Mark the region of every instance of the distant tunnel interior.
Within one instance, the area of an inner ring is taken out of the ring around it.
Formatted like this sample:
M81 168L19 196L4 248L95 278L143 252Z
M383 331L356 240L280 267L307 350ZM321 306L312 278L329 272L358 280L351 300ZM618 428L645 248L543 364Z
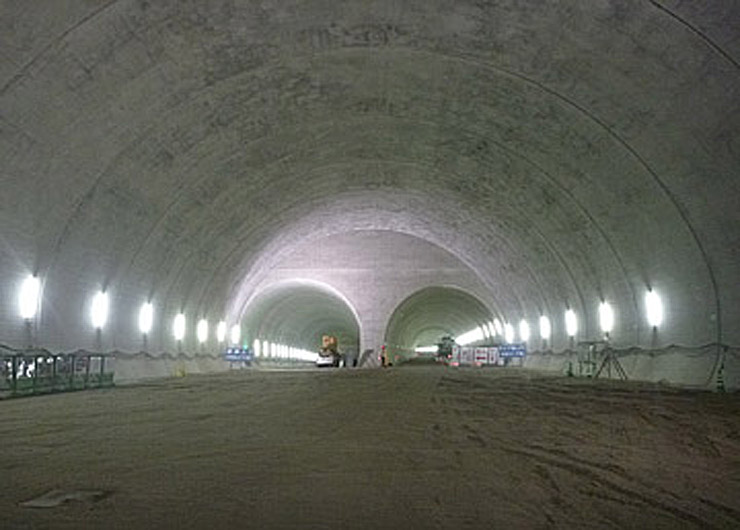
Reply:
M386 329L386 346L411 356L417 347L426 347L437 344L443 336L448 335L454 338L479 327L487 326L492 319L491 313L479 299L461 290L455 288L435 286L423 289L410 296L401 303L393 313Z
M359 326L353 310L338 293L326 285L315 282L295 280L272 285L258 294L247 306L243 322L243 328L246 332L247 341L259 341L299 348L309 351L317 351L321 345L322 335L332 335L337 337L341 352L353 357L358 354L360 333Z

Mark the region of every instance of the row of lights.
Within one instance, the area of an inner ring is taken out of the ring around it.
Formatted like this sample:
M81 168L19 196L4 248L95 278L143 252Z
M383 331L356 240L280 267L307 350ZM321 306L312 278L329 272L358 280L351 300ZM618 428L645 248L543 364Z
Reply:
M265 340L255 339L253 343L253 351L255 356L260 357L266 357L282 359L300 360L304 361L315 362L318 356L318 353L303 349L277 343L272 343Z
M22 283L18 298L20 317L27 320L33 319L38 311L40 299L40 282L38 278L30 276ZM106 325L109 314L109 298L107 292L99 291L93 298L90 313L90 320L93 327L99 330ZM144 334L150 333L154 322L154 305L150 302L145 302L139 311L138 320L139 330ZM175 339L179 341L184 339L186 332L187 324L185 315L181 313L174 317L172 330ZM207 341L209 336L209 322L205 319L200 319L196 327L196 335L199 342L203 343ZM221 320L216 327L216 334L218 342L225 342L227 333L227 323ZM238 344L241 339L241 328L237 323L231 327L229 337L232 344Z
M513 325L507 322L503 324L498 318L494 318L491 322L484 324L457 337L456 342L461 345L471 344L489 338L500 336L508 343L514 343L516 333ZM664 314L662 300L656 291L648 290L645 295L645 304L647 321L651 327L656 328L662 324ZM602 301L598 308L599 322L602 332L608 336L613 330L615 318L614 310L608 302ZM578 319L574 310L568 308L564 315L565 330L568 337L575 337L578 331ZM550 320L547 316L543 315L539 317L539 330L541 339L549 340L552 333L552 326ZM528 342L532 333L528 322L523 318L518 325L519 337L521 342ZM426 351L425 346L418 351Z

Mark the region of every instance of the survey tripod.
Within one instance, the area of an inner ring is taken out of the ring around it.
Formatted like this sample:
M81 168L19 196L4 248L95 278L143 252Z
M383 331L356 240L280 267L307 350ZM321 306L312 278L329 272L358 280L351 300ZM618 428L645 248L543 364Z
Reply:
M587 341L579 342L579 346L586 348L586 354L585 359L578 361L581 366L586 365L591 368L592 373L587 374L595 379L600 377L603 373L604 377L612 378L614 372L619 379L628 380L628 377L617 356L615 350L610 347L608 340L601 340L599 341Z

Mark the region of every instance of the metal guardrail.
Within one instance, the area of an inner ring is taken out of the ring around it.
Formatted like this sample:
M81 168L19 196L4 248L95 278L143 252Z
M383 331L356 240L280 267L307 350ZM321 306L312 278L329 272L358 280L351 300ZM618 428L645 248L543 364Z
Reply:
M31 355L27 354L0 355L0 398L24 396L113 386L113 373L109 368L112 364L107 356L98 354L37 354Z

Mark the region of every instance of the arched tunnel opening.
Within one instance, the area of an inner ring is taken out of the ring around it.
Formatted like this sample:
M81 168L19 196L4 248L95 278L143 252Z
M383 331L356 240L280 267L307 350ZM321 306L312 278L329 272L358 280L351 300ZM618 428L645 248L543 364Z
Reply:
M263 345L270 344L316 352L321 347L323 335L335 336L338 340L340 352L351 363L358 355L360 335L360 328L355 311L348 301L338 291L327 285L316 281L300 280L289 280L270 285L256 294L246 307L242 324L247 336L246 344L258 344L255 350L259 357L272 358L272 352Z
M492 318L491 311L476 297L457 288L440 286L430 286L414 293L404 300L393 312L386 328L385 343L394 361L403 362L415 357L417 348L427 348L439 343L444 336L458 337L476 328L487 327Z

